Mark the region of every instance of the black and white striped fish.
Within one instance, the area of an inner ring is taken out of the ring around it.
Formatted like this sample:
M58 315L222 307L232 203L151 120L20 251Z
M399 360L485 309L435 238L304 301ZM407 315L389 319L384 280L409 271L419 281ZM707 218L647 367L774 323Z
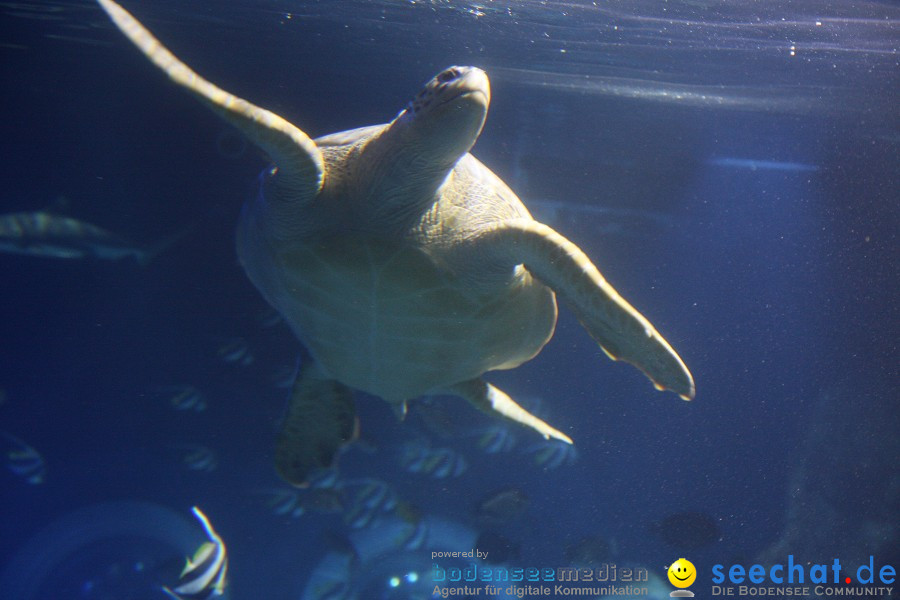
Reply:
M194 514L200 521L208 537L208 541L204 542L197 550L192 557L188 557L184 568L179 578L178 584L172 588L165 586L161 590L175 600L205 600L223 595L225 590L228 565L227 550L224 542L211 525L207 517L198 507L194 506L192 510Z
M34 485L44 483L46 476L46 464L42 455L34 448L19 438L5 431L0 431L0 435L6 440L5 446L9 447L5 450L7 467L11 472L20 477L28 483Z

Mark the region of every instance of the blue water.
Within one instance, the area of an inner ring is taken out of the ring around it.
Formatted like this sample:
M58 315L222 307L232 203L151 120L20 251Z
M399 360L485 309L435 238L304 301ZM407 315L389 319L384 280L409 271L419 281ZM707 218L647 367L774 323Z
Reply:
M428 79L449 64L475 64L491 76L492 98L488 121L472 153L508 182L534 214L580 245L617 289L655 324L688 364L698 385L693 403L655 391L637 370L609 361L563 306L556 335L536 360L488 378L519 400L539 401L541 416L576 440L576 462L545 470L528 450L541 440L526 430L513 430L518 445L508 453L486 454L467 431L497 424L457 399L439 401L463 425L447 440L428 430L416 405L401 424L382 400L361 396L357 402L365 447L351 450L341 463L343 478L384 480L420 514L448 520L461 540L493 527L521 547L514 565L562 567L566 548L587 535L614 541L609 562L646 566L660 577L671 560L688 553L700 572L696 589L707 594L712 564L834 559L900 566L900 453L898 407L900 172L900 9L891 2L513 2L243 2L125 4L179 57L220 86L280 114L312 136L391 120ZM160 598L156 577L129 572L140 559L156 569L203 541L189 507L201 505L229 546L231 598L298 598L323 557L342 552L338 538L362 544L340 514L310 512L296 519L275 514L260 492L279 487L272 451L288 392L272 383L277 369L291 370L302 351L286 327L260 325L267 306L236 263L233 231L242 202L252 194L266 158L147 64L93 3L1 3L3 214L54 208L146 245L188 228L188 234L144 268L133 262L71 261L0 254L0 429L36 448L45 462L45 482L32 485L8 468L0 472L0 570L5 584L24 578L34 598ZM397 459L403 442L424 440L462 454L469 467L461 476L438 479L404 471ZM716 520L720 535L693 551L666 544L652 524L680 511L701 511ZM486 494L514 486L529 496L528 509L501 526L486 526L473 513ZM200 388L209 404L203 412L174 410L163 387L183 384ZM191 470L183 459L182 444L201 444L216 453L212 471ZM254 359L248 366L223 360L218 350L241 337ZM362 581L375 565L350 569ZM429 566L424 549L407 553ZM386 565L398 549L369 562Z

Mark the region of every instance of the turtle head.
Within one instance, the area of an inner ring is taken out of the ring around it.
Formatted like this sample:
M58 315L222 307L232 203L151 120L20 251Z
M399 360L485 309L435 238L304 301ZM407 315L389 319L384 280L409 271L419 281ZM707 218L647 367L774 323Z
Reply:
M400 133L421 154L448 169L473 146L484 124L490 99L490 86L486 73L475 67L454 66L441 71L429 81L397 116L391 124L391 130Z

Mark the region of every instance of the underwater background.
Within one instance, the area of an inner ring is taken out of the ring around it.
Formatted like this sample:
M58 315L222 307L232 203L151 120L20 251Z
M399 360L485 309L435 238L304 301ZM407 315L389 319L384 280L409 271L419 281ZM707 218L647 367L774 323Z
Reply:
M555 337L532 362L487 377L575 441L573 450L480 414L458 398L415 401L401 423L382 400L359 394L360 440L341 457L339 479L298 491L279 481L273 465L274 442L302 347L247 280L234 254L234 227L243 202L254 194L266 157L149 65L92 2L0 2L2 193L0 215L45 212L93 224L153 253L147 260L29 256L0 239L0 445L0 598L165 598L160 586L175 584L184 560L206 538L190 507L200 506L228 545L228 598L339 599L432 598L430 543L456 550L487 549L509 566L641 565L659 579L673 560L686 555L699 569L695 592L708 595L710 566L787 561L900 564L900 413L898 403L900 172L900 8L895 2L740 2L727 0L555 2L161 0L124 4L173 51L207 79L290 120L312 137L391 120L430 77L449 65L478 65L491 77L492 97L487 123L472 153L508 183L534 215L580 245L608 279L675 347L697 380L695 401L655 391L638 371L609 361L563 305ZM391 575L415 571L422 577L390 585Z

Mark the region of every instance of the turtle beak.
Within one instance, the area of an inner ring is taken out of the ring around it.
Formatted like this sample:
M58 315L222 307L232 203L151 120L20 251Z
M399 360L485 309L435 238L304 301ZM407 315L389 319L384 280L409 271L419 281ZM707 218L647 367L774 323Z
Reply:
M407 105L380 136L376 144L370 144L370 151L374 151L375 146L388 148L394 162L398 164L418 164L423 177L444 178L453 167L474 145L484 125L490 100L490 87L488 78L484 71L475 67L450 67L432 78Z
M452 67L436 75L425 87L425 92L416 110L411 127L417 137L428 140L426 146L438 151L446 164L453 164L473 146L479 135L485 122L490 101L490 87L488 78L483 70L473 67Z
M484 71L475 67L452 67L435 78L439 79L444 73L459 73L441 93L437 103L442 104L459 101L468 100L478 104L486 114L490 101L490 86L488 78Z

